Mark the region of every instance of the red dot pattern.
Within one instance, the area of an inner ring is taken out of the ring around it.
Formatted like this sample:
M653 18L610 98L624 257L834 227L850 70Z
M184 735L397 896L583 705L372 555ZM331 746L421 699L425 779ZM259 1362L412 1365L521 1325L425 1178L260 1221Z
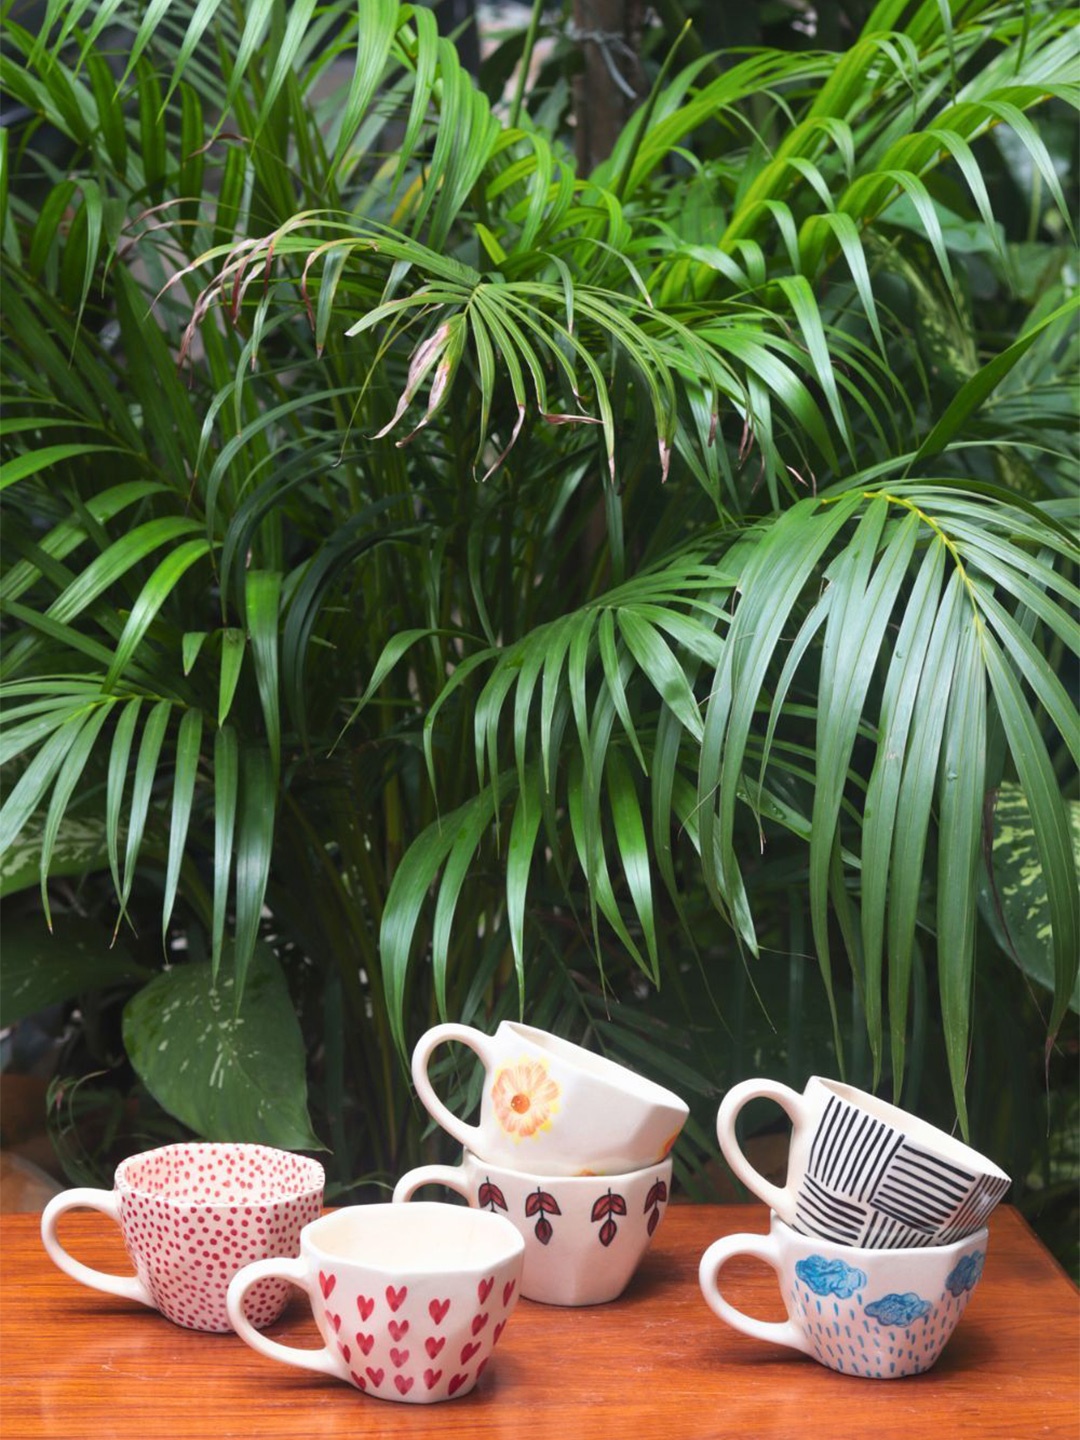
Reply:
M177 1144L131 1157L117 1168L115 1179L125 1244L140 1281L147 1287L159 1311L178 1325L204 1331L230 1331L225 1293L232 1276L242 1267L263 1257L299 1255L301 1228L321 1214L324 1174L318 1161L260 1145L224 1144ZM255 1327L264 1328L280 1315L290 1290L286 1280L260 1281L247 1292L245 1315Z

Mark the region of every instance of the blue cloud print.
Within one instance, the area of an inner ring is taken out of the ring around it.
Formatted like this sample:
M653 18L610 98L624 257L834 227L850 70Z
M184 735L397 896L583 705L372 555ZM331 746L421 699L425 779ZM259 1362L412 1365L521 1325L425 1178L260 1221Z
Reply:
M981 1276L985 1259L985 1251L975 1251L961 1258L945 1281L946 1287L954 1297L958 1297L965 1292L973 1290Z
M881 1326L891 1328L909 1326L916 1320L928 1314L932 1307L930 1302L922 1299L912 1291L902 1295L894 1293L885 1296L866 1305L864 1309L866 1315L876 1320Z
M795 1272L798 1278L812 1291L820 1296L834 1295L842 1299L850 1298L855 1292L866 1287L868 1277L860 1269L853 1267L838 1259L829 1260L820 1255L812 1255L796 1263Z

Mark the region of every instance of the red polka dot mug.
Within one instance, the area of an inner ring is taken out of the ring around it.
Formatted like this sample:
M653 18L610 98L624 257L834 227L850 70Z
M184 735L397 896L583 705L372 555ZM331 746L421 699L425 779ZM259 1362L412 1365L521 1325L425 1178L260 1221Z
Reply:
M181 1327L220 1333L232 1329L225 1304L229 1281L241 1267L269 1255L298 1255L301 1229L321 1213L325 1172L316 1160L261 1145L230 1143L186 1143L167 1146L129 1157L116 1168L113 1191L77 1187L52 1198L42 1214L41 1229L44 1248L57 1266L81 1284L155 1309ZM73 1208L97 1209L118 1224L136 1274L126 1277L99 1271L71 1257L57 1236L59 1217ZM262 1328L274 1321L283 1310L290 1289L283 1281L269 1281L249 1294L247 1314L251 1324Z
M346 1382L369 1397L420 1405L467 1395L476 1385L519 1299L524 1251L524 1240L509 1220L455 1205L421 1202L413 1205L373 1204L346 1207L328 1214L303 1229L300 1258L263 1259L243 1269L228 1286L228 1312L238 1335L256 1351L274 1360ZM305 1290L323 1342L322 1348L295 1347L261 1334L247 1321L243 1304L254 1288L270 1280L289 1281Z
M512 1169L548 1175L610 1175L639 1169L665 1159L687 1119L688 1107L678 1095L615 1062L537 1028L514 1022L502 1022L493 1036L466 1025L450 1023L435 1026L421 1037L412 1056L412 1075L420 1099L437 1123L474 1155ZM475 1051L485 1070L478 1124L469 1124L451 1112L435 1091L427 1072L434 1050L448 1041L458 1041Z

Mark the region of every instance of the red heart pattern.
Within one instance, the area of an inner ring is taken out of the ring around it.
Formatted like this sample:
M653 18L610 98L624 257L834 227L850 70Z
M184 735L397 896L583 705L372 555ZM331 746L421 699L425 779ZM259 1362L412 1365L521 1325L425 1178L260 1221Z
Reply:
M403 1396L407 1394L412 1387L414 1383L413 1377L407 1377L399 1374L394 1376L394 1382L397 1389Z
M404 1302L407 1295L407 1286L404 1285L397 1289L392 1286L387 1286L386 1291L386 1300L392 1311L396 1312Z
M374 1334L366 1334L362 1332L357 1332L355 1336L357 1344L364 1355L370 1354L375 1338Z
M407 1363L410 1353L409 1349L400 1349L396 1348L391 1348L390 1355L391 1360L395 1368L400 1369Z
M464 1365L481 1349L481 1343L477 1341L467 1342L462 1350L460 1357L460 1363Z
M328 1312L328 1317L334 1329L335 1333L339 1333L342 1321L342 1316Z
M481 1304L485 1303L494 1285L494 1276L485 1280L481 1280L478 1285L478 1296Z
M318 1276L320 1287L324 1300L329 1298L335 1287L337 1278L335 1274L327 1275L320 1271Z
M473 1318L471 1328L473 1336L476 1336L487 1324L489 1317L488 1311L478 1315Z
M375 1368L370 1366L366 1368L366 1375L376 1387L380 1386L384 1378L385 1372L383 1368Z
M361 1318L366 1321L371 1316L375 1303L374 1298L369 1298L362 1295L358 1295L357 1300L357 1305Z
M351 1359L351 1348L346 1344L338 1342L338 1347L347 1365Z
M503 1303L504 1307L508 1305L516 1287L516 1281L510 1280L503 1288Z
M363 1391L367 1389L367 1382L365 1378L350 1370L350 1378L355 1385Z
M409 1330L409 1321L405 1320L400 1322L392 1320L388 1324L388 1328L391 1338L396 1342L400 1341Z
M429 1368L424 1371L424 1382L426 1387L429 1391L433 1389L441 1378L443 1373L442 1369L436 1370Z
M425 1341L425 1346L428 1356L433 1359L437 1357L446 1343L446 1336L439 1337L429 1336Z
M428 1310L431 1317L436 1325L441 1324L447 1313L450 1307L450 1298L442 1300L433 1299L429 1304Z
M452 1396L466 1383L469 1378L468 1373L460 1373L454 1375L451 1379L448 1386L448 1394Z
M504 1319L497 1324L493 1332L493 1346L497 1343L506 1325L506 1320Z

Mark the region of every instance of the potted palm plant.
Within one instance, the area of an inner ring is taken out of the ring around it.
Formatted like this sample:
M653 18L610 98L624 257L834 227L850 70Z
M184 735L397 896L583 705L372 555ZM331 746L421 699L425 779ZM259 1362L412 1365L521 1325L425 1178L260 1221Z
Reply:
M1023 1037L1024 1104L1040 1105L1030 1051L1071 1024L1077 957L1074 671L1075 281L1072 199L1046 140L1073 97L1076 19L1056 5L880 1L847 48L681 54L675 32L656 34L651 88L603 162L578 169L559 49L534 88L473 81L425 8L390 1L142 6L77 1L28 31L8 6L3 82L22 110L6 133L3 199L5 792L0 831L8 909L3 1022L75 1001L89 1055L198 1134L330 1147L339 1187L400 1170L422 1143L401 1062L417 1033L440 1014L488 1025L509 1012L615 1049L698 1100L678 1158L688 1183L712 1148L707 1128L717 1089L753 1065L840 1070L951 1114L1014 1165L1006 1122L977 1073L1009 1013Z

